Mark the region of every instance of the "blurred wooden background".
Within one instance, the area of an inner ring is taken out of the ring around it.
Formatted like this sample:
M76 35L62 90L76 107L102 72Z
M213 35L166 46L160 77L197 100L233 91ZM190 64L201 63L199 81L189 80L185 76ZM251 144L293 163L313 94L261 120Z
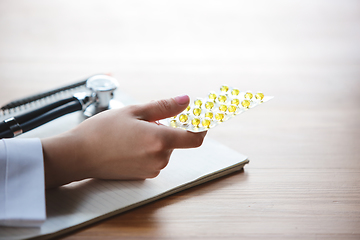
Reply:
M248 156L250 161L244 172L232 175L177 194L83 229L65 237L71 239L278 239L360 239L360 2L355 0L255 1L89 1L1 0L0 5L0 105L21 97L65 85L98 72L110 72L120 81L121 89L141 102L170 97L185 93L194 98L203 96L210 90L215 90L223 83L275 96L274 100L210 131L208 136Z

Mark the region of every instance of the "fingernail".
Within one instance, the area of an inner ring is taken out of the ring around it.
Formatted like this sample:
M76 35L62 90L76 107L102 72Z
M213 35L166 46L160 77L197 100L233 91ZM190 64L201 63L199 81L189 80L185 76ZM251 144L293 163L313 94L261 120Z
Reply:
M174 98L176 102L180 105L183 105L188 104L189 100L189 96L187 95L182 95L178 96Z

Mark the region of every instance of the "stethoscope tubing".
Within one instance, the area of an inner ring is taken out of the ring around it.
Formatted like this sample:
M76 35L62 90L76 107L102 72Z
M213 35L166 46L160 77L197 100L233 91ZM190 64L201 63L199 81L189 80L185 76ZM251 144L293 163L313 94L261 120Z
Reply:
M64 99L48 105L31 112L23 114L18 116L12 117L12 121L17 123L17 128L21 128L21 133L24 133L44 124L57 118L70 113L77 111L82 110L83 106L81 102L75 97ZM12 138L16 136L16 135L9 125L6 120L0 123L0 138Z

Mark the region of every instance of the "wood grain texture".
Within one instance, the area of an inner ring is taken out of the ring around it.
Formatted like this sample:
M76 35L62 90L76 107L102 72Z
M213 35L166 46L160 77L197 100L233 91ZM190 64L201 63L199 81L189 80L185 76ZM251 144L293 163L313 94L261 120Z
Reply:
M360 10L359 1L262 1L120 1L18 1L2 0L0 6L0 105L11 100L66 84L97 72L112 72L120 81L121 88L140 102L188 93L192 98L202 96L224 83L244 89L259 90L275 97L272 101L210 131L208 136L248 156L250 161L244 172L227 176L117 216L64 237L64 239L301 239L360 239Z

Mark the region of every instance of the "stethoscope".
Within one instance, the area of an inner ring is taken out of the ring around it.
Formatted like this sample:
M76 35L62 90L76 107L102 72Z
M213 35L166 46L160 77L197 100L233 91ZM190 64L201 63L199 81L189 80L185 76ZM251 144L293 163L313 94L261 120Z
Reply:
M86 87L91 90L91 95L84 92L77 93L72 97L61 100L24 114L9 118L0 123L0 138L12 138L31 130L57 118L73 112L82 110L85 117L90 117L105 110L122 107L122 103L114 99L114 91L118 88L118 83L116 79L107 75L95 75L86 80Z

